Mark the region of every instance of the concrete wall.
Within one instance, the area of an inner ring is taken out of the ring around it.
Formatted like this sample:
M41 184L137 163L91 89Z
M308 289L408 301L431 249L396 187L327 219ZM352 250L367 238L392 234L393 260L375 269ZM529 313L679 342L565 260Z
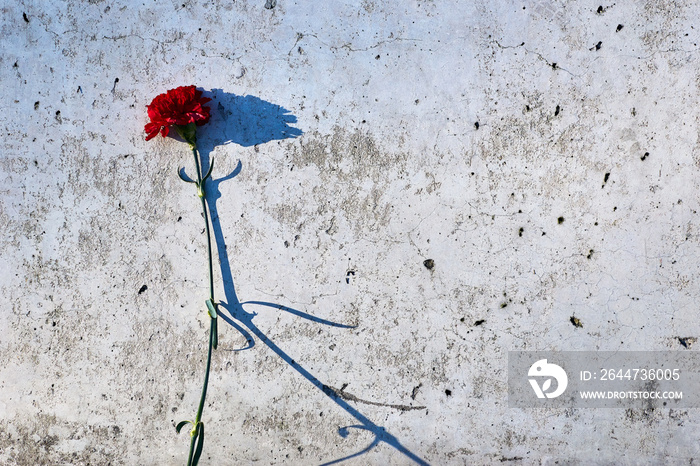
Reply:
M700 274L698 97L700 84L698 3L693 1L589 2L328 1L23 0L2 2L0 217L0 464L185 464L188 434L175 435L174 424L194 416L203 376L208 331L206 253L200 207L193 188L177 179L177 169L194 170L186 145L171 138L144 142L145 107L156 95L176 86L196 84L212 99L212 122L200 131L202 152L217 159L209 196L218 251L215 275L222 316L204 418L208 432L202 464L320 464L355 455L343 464L441 464L686 463L700 455L697 416L683 410L515 410L507 406L506 374L508 350L696 350Z

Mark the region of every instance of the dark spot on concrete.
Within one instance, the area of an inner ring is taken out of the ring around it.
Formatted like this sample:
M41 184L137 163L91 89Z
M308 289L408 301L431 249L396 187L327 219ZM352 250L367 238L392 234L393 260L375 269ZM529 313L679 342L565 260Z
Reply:
M177 220L178 222L182 220L182 218L180 215Z
M18 63L17 61L13 64L13 68L18 68Z
M474 326L479 326L486 322L485 321L484 319L479 319L481 320L478 320L474 322Z
M557 105L555 109L555 111L554 115L557 116L559 115L561 109L559 105Z
M526 105L525 108L528 113L531 109L529 105Z
M571 316L570 319L571 324L578 328L583 328L583 324L581 320L574 316Z
M474 123L474 126L476 130L478 130L480 126L480 124L478 121Z
M604 178L603 185L600 187L604 188L605 186L605 185L609 179L610 175L610 172L606 172L608 173L605 173Z
M643 161L649 156L649 152L645 152L645 153L641 158L642 162Z
M509 457L502 456L499 461L502 462L519 461L523 460L523 457L516 456L507 458Z
M276 0L266 0L265 7L267 9L272 9L276 6L277 2Z
M144 284L140 289L139 288L138 294L142 294L144 292L148 289L147 285Z
M36 101L34 104L34 109L37 110L38 110L40 105L40 101Z
M558 224L563 224L565 219L564 218L563 216L559 216L557 220Z
M616 30L616 32L618 32L622 30L624 26L622 24L618 24Z
M523 235L524 229L525 228L521 227L519 229L519 237L522 237Z
M551 63L551 65L552 69L556 70L558 67L557 63L555 62Z
M428 270L433 270L435 265L435 264L433 259L428 259L424 261L423 264Z
M411 396L411 397L414 401L417 395L418 391L422 385L422 383L418 383L420 384L413 388Z
M589 251L589 252L587 256L587 259L591 259L594 252L594 250L592 249L590 250Z
M380 59L380 55L379 54L375 56L375 60L379 60Z
M508 306L508 303L506 302L504 302L500 304L500 308L502 309Z
M23 13L23 18L26 23L29 23L29 19L26 13Z
M452 391L448 389L446 389L445 392L446 396L450 396L452 395Z
M346 274L346 284L350 284L351 278L355 276L355 271L353 270L348 270Z
M597 51L601 49L602 45L602 41L599 41L594 47L595 50Z
M693 344L697 341L697 337L677 337L679 342L684 348L689 349L691 348Z
M605 9L602 5L597 8L596 13L600 14L604 13L606 9Z

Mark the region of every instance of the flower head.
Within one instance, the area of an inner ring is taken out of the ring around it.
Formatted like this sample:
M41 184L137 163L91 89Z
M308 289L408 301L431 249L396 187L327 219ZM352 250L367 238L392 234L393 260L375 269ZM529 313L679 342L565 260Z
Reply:
M184 138L183 132L188 125L193 129L194 125L199 126L206 124L210 118L210 107L202 105L212 100L202 96L202 91L196 90L195 85L183 86L168 91L155 97L148 107L148 114L151 121L145 125L146 139L147 141L155 137L159 133L164 137L168 136L171 125L177 130ZM194 131L186 131L187 135L192 134L192 139L184 137L190 144L194 145Z

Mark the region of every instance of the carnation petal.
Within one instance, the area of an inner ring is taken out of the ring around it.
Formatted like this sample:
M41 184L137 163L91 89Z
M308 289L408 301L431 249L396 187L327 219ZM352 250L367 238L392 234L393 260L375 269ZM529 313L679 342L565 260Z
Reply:
M145 125L145 131L147 134L146 141L150 140L158 134L160 130L161 126L155 123L151 122Z

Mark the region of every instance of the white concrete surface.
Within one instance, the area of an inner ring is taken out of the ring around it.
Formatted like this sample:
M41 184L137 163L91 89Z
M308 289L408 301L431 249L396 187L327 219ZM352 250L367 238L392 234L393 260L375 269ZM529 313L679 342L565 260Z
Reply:
M199 133L204 153L217 159L210 196L221 261L215 268L223 312L204 417L208 432L202 464L323 464L356 454L342 464L687 464L700 457L697 412L671 410L516 410L507 407L506 374L508 350L697 350L700 237L698 219L700 183L698 1L584 2L333 1L244 1L2 1L0 216L0 463L10 465L65 464L185 464L188 434L175 435L174 424L194 416L204 369L208 324L203 305L207 289L203 226L195 191L176 177L178 165L193 170L186 145L172 139L144 141L145 107L159 92L194 83L212 97L212 122Z

